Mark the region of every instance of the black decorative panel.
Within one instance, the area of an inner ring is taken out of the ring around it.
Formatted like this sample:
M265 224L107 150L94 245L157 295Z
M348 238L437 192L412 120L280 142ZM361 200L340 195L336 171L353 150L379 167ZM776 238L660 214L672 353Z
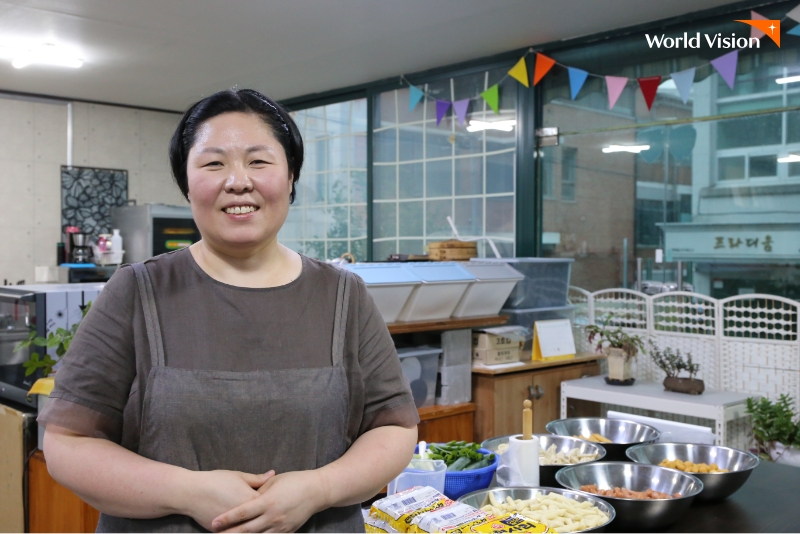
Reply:
M127 204L128 192L128 172L124 170L61 166L62 197L62 229L67 226L78 226L82 232L95 237L104 233L111 233L111 222L110 211L112 206L122 206Z

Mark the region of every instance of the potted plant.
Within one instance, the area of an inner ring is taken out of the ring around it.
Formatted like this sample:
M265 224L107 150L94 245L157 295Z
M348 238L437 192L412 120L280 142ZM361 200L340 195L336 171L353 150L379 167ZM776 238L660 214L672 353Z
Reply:
M652 340L649 343L651 352L650 355L656 365L667 374L663 382L665 390L696 395L703 393L704 389L704 381L694 377L699 370L700 364L693 363L691 353L687 352L685 360L679 349L674 350L668 347L662 351ZM681 371L685 371L689 374L689 378L678 376Z
M765 397L757 398L748 398L746 412L752 416L753 432L757 448L757 452L762 459L770 459L779 463L784 463L800 467L800 424L792 408L794 401L791 396L781 394L778 401L774 402Z
M608 363L608 372L607 383L615 385L631 385L634 381L631 369L631 361L640 352L645 353L643 342L638 336L625 333L621 327L612 328L608 326L612 318L610 313L601 325L590 325L586 327L589 343L593 344L597 339L596 351L606 355Z

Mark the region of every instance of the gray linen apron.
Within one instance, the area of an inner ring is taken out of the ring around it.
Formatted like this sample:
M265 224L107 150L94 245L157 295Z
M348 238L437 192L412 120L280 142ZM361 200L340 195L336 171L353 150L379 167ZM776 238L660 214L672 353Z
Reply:
M277 474L319 468L340 458L349 446L346 430L348 425L348 388L343 360L344 342L350 286L346 271L342 270L338 282L332 345L332 367L244 372L190 370L166 367L160 326L150 277L144 263L133 264L143 308L152 361L143 402L139 454L147 458L193 470L233 470L259 474L274 469ZM206 532L201 526L188 516L172 515L155 519L128 519L101 514L97 532ZM365 532L359 505L328 509L314 515L299 530L310 532Z

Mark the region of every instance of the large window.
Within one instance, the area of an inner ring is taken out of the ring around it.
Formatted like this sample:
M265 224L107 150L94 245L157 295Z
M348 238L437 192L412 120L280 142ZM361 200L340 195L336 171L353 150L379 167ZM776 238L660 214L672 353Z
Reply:
M281 242L293 249L315 258L328 259L337 258L349 250L360 261L366 260L367 240L367 171L367 99L359 99L293 112L292 116L297 123L303 137L305 149L305 161L297 187L296 201L290 208L287 220L279 235Z
M409 110L409 89L405 88L383 92L376 96L373 147L373 258L379 262L393 253L423 254L427 243L451 238L454 234L446 218L450 215L462 238L492 237L503 256L514 256L515 229L516 135L514 126L501 130L492 128L491 122L516 120L516 81L506 79L500 86L500 113L496 115L481 98L471 99L464 126L459 123L453 110L437 125L436 120L436 99L451 101L475 97L505 77L507 68L474 75L441 80L420 86L426 95L413 109ZM477 129L474 121L489 123L489 129ZM478 251L483 255L486 249L481 240Z

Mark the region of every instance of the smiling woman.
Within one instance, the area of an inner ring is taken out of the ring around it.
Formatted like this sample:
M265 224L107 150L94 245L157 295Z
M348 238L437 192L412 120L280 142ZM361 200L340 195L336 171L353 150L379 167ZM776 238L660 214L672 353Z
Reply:
M277 235L286 218L303 162L302 140L292 119L276 103L252 90L230 90L209 97L189 108L173 137L169 151L175 180L189 202L202 239L191 247L158 256L143 263L120 268L101 293L74 338L40 422L47 425L44 449L51 475L102 512L98 531L364 531L358 503L371 497L407 465L413 451L418 415L389 333L362 281L351 273L295 253L278 242Z

